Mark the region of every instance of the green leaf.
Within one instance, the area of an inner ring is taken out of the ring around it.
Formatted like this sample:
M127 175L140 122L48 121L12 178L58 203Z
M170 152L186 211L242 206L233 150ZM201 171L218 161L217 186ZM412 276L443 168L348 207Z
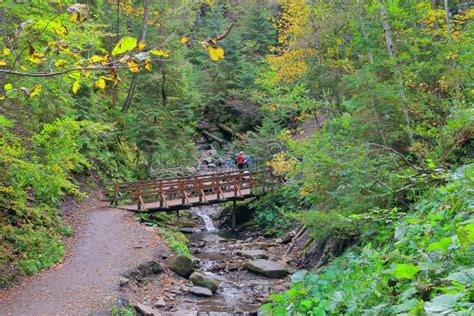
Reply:
M428 251L439 250L441 250L444 254L448 253L448 248L451 242L451 237L445 237L438 242L434 242L429 245L427 249Z
M5 97L12 98L16 98L18 94L18 93L17 89L9 89L11 90L7 90L5 94L7 96Z
M469 268L458 272L454 272L449 274L445 279L445 280L454 281L464 285L470 285L474 284L474 268Z
M470 223L462 227L457 230L457 234L461 243L462 248L466 248L470 245L474 244L474 223Z
M114 48L112 52L113 56L127 52L133 49L137 46L137 39L132 37L127 36L120 39L120 40Z
M456 294L445 294L434 297L430 302L426 302L424 307L426 312L429 314L448 314L454 312L453 308L456 302L458 302L464 295L464 293L458 293Z
M420 269L419 267L411 264L397 264L393 272L393 274L396 278L403 279L409 279L411 280L417 274Z
M0 115L0 126L3 126L8 128L13 126L12 122L10 121L2 115Z
M399 313L407 312L417 306L419 301L415 298L403 302L402 304L401 304L394 306L394 312L398 314Z

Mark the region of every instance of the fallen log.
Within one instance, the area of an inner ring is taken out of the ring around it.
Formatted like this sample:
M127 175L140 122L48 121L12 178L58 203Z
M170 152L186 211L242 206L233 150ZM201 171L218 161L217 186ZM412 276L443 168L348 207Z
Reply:
M248 138L243 135L242 135L234 130L230 127L224 124L220 123L216 124L216 126L220 129L230 134L235 137L239 138L241 140L245 140Z
M225 140L222 139L215 135L211 133L206 130L202 130L201 133L207 137L217 142L222 145L223 144L225 143Z

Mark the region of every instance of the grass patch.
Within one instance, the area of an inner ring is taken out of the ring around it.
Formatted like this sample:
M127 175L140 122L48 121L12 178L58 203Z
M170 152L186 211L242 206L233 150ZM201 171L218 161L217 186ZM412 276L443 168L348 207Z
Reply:
M167 244L174 253L190 258L192 257L191 253L188 246L189 242L188 238L182 233L173 229L169 228L164 228L160 227L158 230L159 234L164 238Z

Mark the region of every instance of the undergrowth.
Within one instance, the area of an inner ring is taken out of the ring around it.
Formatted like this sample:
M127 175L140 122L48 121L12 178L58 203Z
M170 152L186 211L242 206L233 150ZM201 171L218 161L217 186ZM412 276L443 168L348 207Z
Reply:
M328 314L371 315L406 314L410 315L441 314L472 315L474 311L474 186L474 165L466 165L450 176L449 183L424 195L412 210L405 215L398 213L399 221L372 222L374 231L361 237L361 245L351 249L328 266L316 272L301 271L294 275L292 287L283 293L270 295L271 302L262 307L262 312L267 315L324 315Z
M66 194L80 199L85 195L79 191L75 175L98 169L101 152L107 152L107 142L101 137L108 135L110 127L88 121L77 121L69 119L58 120L49 124L44 124L42 129L28 138L20 138L11 131L14 126L13 122L0 115L0 262L0 286L5 286L15 279L17 275L29 275L49 267L61 260L64 252L64 246L60 240L61 236L72 236L72 229L63 223L61 219L60 207L62 199Z

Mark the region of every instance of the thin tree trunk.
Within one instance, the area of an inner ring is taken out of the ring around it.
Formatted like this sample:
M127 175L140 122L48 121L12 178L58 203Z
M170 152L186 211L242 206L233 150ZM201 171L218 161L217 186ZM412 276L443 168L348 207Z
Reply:
M120 38L120 4L121 0L117 0L116 15L117 13L116 29L115 44L117 44L119 42ZM116 84L114 84L112 94L112 107L115 108L117 104L118 98L118 88Z
M451 38L451 29L449 13L449 4L448 0L444 0L445 14L445 21L447 29L448 37Z
M127 113L132 101L138 77L138 73L134 73L130 85L126 100L125 101L122 108L122 112ZM147 24L149 9L149 7L151 0L145 0L144 9L143 23L143 27L140 39L141 40L139 41L144 43L146 39L147 29L148 24Z
M387 11L386 3L383 0L379 2L382 8L381 8L380 12L382 19L382 23L385 35L385 40L388 53L391 58L395 57L395 52L393 46L393 41L392 32ZM398 63L396 65L396 74L398 78L400 90L399 92L402 102L402 110L406 127L407 129L407 134L410 144L412 144L414 140L413 135L411 128L410 118L408 113L406 96L404 90L403 82L401 78L401 72Z
M0 37L3 38L3 43L7 48L7 39L6 20L5 13L4 11L0 11ZM4 73L0 73L0 96L4 96L5 94L4 86L6 83L6 76ZM7 98L0 100L0 105L6 102ZM0 113L2 111L1 107L0 109ZM12 48L12 53L14 53L13 50Z

